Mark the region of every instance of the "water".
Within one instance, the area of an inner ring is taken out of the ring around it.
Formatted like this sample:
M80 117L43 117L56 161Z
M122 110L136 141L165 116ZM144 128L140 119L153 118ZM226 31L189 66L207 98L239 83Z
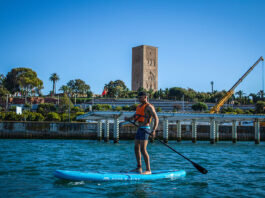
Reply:
M69 182L57 179L53 176L54 170L59 169L87 171L95 171L99 170L114 171L128 170L136 167L133 149L133 141L122 141L118 144L108 143L86 140L0 140L0 197L117 197L232 197L265 197L265 144L256 145L252 142L238 142L236 145L229 142L219 142L218 144L212 145L207 142L200 142L193 144L187 141L180 143L170 142L169 144L178 151L202 166L210 172L205 176L199 172L187 161L163 145L158 142L147 145L151 160L151 168L154 170L169 169L183 169L187 171L187 177L175 180L161 180L144 182Z

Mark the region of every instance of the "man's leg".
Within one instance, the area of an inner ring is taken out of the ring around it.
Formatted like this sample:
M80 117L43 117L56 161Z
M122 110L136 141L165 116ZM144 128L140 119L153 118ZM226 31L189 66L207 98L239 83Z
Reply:
M135 155L137 162L137 168L130 171L133 172L137 172L141 173L142 171L141 157L140 146L140 140L135 139L135 143L134 147Z
M140 149L145 161L146 167L146 171L141 174L151 174L150 164L149 155L146 149L148 142L148 140L141 140L140 143Z

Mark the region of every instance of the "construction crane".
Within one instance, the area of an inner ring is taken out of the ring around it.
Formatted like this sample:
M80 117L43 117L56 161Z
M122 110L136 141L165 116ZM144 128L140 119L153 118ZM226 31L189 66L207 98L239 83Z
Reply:
M260 61L264 61L263 57L261 56L254 64L254 65L250 67L247 71L233 86L226 94L223 98L221 98L219 102L213 107L211 108L210 112L211 114L215 113L219 113L220 109L234 93L235 88L240 84L243 80L254 68Z

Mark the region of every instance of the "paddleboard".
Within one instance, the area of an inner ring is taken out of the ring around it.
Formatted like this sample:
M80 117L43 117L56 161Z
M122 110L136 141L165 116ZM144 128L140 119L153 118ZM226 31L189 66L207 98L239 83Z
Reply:
M77 171L61 170L57 170L54 172L54 176L60 179L62 179L74 181L124 181L143 180L147 180L168 179L176 179L181 177L185 177L186 173L184 170L166 170L154 171L149 175L145 175L133 172L83 172Z

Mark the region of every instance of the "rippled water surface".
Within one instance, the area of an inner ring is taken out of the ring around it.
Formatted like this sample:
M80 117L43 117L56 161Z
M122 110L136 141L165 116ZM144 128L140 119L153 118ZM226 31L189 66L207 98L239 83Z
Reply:
M210 171L207 175L203 175L199 172L187 161L163 145L158 142L147 145L151 160L151 168L154 170L162 170L182 169L186 170L187 174L185 178L174 180L161 180L145 182L69 182L57 179L53 175L54 170L58 169L88 171L95 171L99 170L112 171L120 171L129 170L136 167L133 149L133 141L122 141L118 144L108 143L86 140L0 140L0 197L111 197L226 197L265 197L265 144L256 145L252 142L238 142L236 145L229 142L220 142L214 145L209 144L209 142L200 142L193 144L187 141L181 143L169 142L170 146Z

